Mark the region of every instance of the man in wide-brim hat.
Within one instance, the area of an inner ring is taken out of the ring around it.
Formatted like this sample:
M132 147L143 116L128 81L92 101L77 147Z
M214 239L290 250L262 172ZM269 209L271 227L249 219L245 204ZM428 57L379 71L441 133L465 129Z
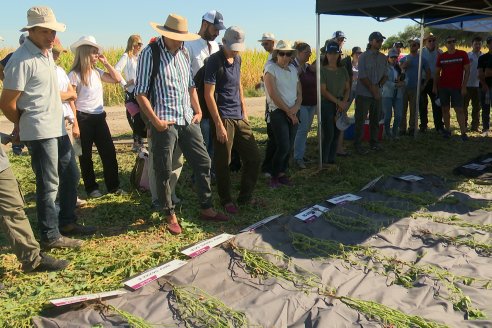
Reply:
M201 208L201 220L226 221L230 218L213 210L210 182L210 172L211 162L205 147L199 124L202 115L191 72L189 53L183 45L183 41L191 41L200 38L199 34L188 33L188 26L186 18L175 14L170 14L163 25L151 22L150 24L162 37L142 50L139 58L135 92L136 97L141 109L150 121L151 145L157 190L159 204L167 218L167 229L173 234L180 234L182 230L179 224L175 213L171 195L170 181L173 153L177 142L194 171L198 196ZM151 80L153 64L153 55L158 55L154 52L158 52L160 65L154 84Z
M27 25L20 30L29 32L23 43L14 53L5 67L5 76L2 94L0 98L0 107L7 118L12 121L20 135L20 140L29 142L32 167L36 177L36 205L38 224L40 231L41 245L44 249L59 248L79 248L83 241L66 237L62 235L92 233L96 229L80 225L76 221L75 211L79 176L72 147L63 122L63 113L54 62L50 50L54 45L56 33L65 31L65 25L57 20L51 8L42 6L31 7L27 12ZM23 204L22 198L12 191L18 190L15 178L6 168L8 164L4 155L0 153L0 211L0 216L6 225L15 231L16 245L24 244L24 249L19 257L28 264L28 269L35 269L37 265L44 264L53 269L60 269L69 264L42 255L39 251L39 247L32 236L27 218L22 210ZM55 202L57 193L59 193L60 212L56 211Z

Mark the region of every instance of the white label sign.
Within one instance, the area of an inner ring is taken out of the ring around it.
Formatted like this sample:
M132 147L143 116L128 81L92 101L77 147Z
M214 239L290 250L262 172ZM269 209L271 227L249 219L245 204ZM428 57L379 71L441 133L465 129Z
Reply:
M233 235L225 233L220 235L219 235L207 240L201 242L197 244L182 251L181 252L181 253L193 258L204 253L210 249L234 237L234 235Z
M247 232L252 231L261 226L281 216L283 214L278 214L266 218L256 223L241 230L239 231L242 232Z
M398 177L402 180L403 180L411 182L414 182L419 181L425 179L419 176L411 175L407 175L405 176L402 176Z
M470 164L464 165L461 167L466 168L467 168L480 171L485 169L488 166L479 164L473 163Z
M362 198L362 197L352 194L347 194L343 195L329 199L327 201L335 205L340 204L345 202L349 202L358 200Z
M488 158L482 161L482 163L487 164L492 162L492 157L491 157L489 158Z
M329 209L320 205L315 205L303 211L296 215L294 216L297 218L301 220L306 222L311 221L319 217L324 213L328 211L329 211Z
M380 176L375 179L371 181L363 187L360 191L362 191L372 188L382 177L383 179L383 175Z
M162 265L155 268L150 269L135 277L123 283L134 290L138 289L163 276L181 267L187 263L186 261L178 260L173 260Z
M100 299L108 297L120 295L125 294L128 292L124 290L116 290L114 291L104 292L92 294L82 295L65 298L50 300L50 304L51 303L58 307L66 305L78 303L90 300L96 299Z

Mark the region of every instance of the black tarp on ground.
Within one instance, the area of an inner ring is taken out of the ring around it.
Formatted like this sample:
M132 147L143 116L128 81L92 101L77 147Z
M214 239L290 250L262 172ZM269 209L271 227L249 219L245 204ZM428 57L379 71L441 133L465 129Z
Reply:
M464 312L453 310L453 305L446 299L448 295L446 287L427 276L421 276L411 289L391 283L395 277L376 274L373 270L354 267L339 259L321 259L298 252L293 248L290 232L296 232L311 237L336 240L342 243L370 246L387 256L393 256L403 261L416 261L418 265L431 264L458 274L486 280L492 278L492 262L489 255L480 254L470 247L447 244L431 236L423 235L422 231L449 236L462 236L473 233L476 240L490 243L491 234L477 229L433 222L425 217L411 218L407 216L396 217L370 211L364 204L376 204L401 211L397 213L412 213L421 208L427 199L441 199L445 197L447 201L429 203L424 216L430 214L441 217L454 216L467 222L479 224L492 224L492 214L480 208L489 206L492 195L471 195L449 190L440 178L426 175L424 180L411 183L393 178L383 179L370 190L358 193L362 200L331 208L332 213L349 217L358 217L358 213L387 228L375 233L339 230L322 218L309 223L304 223L290 215L283 216L252 232L239 234L235 239L236 244L249 250L279 250L290 256L295 264L318 276L325 286L335 287L338 294L379 302L408 314L419 316L455 327L492 327L492 291L479 286L456 283L472 301L472 306L484 311L490 319L472 321L464 319ZM243 270L241 263L229 248L217 247L194 259L173 273L134 292L104 302L143 318L156 326L185 326L177 317L174 302L165 279L177 285L190 285L198 287L217 298L233 309L245 312L251 325L267 327L381 327L381 324L349 308L338 300L318 295L315 289L305 294L290 283L271 278L264 281L251 276ZM78 306L46 311L42 317L34 318L34 324L39 327L87 327L98 324L104 327L126 327L125 321L117 315L106 316L91 305ZM418 196L412 199L400 197L409 194ZM271 256L279 266L286 264Z

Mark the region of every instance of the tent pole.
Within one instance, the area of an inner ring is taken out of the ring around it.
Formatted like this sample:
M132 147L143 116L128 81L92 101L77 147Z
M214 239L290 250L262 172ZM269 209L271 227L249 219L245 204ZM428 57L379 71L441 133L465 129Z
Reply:
M317 51L316 56L316 68L317 102L317 118L318 126L317 131L318 135L319 157L319 169L322 170L322 141L321 118L321 94L320 87L321 89L320 80L321 59L320 42L320 14L316 13L316 47Z
M420 109L421 101L421 91L422 69L422 51L423 47L424 29L424 16L422 16L421 23L420 22L421 29L419 58L418 69L418 79L417 84L416 103L414 128L414 137L416 140L418 133L418 126Z

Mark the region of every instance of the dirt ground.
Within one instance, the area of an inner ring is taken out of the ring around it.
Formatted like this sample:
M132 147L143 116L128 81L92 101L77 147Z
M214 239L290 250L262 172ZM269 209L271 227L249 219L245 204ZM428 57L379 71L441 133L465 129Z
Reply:
M124 106L109 106L105 108L107 115L107 121L113 136L114 135L118 135L131 131L127 121ZM246 98L246 105L248 112L250 116L262 117L264 115L265 105L265 97L255 97L253 98ZM6 133L10 133L14 125L3 116L0 116L0 132Z

